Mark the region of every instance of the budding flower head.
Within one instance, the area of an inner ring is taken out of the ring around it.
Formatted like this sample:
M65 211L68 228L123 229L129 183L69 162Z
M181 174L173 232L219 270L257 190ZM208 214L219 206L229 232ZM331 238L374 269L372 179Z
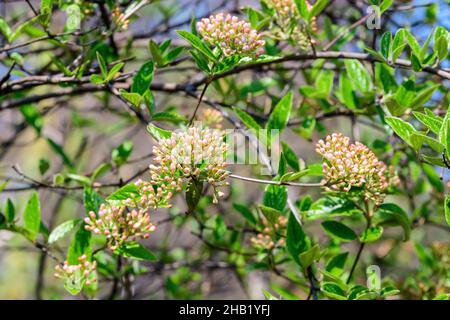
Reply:
M153 150L155 156L154 161L157 165L150 166L150 174L155 183L162 181L166 181L173 192L181 190L192 179L202 182L206 182L213 186L215 199L219 198L223 194L219 192L218 188L228 183L224 181L228 177L229 173L226 169L226 165L225 158L228 146L224 140L224 131L194 126L183 130L173 132L170 138L160 139Z
M144 239L148 238L149 234L155 230L155 225L151 224L149 214L143 209L134 209L130 211L126 212L126 206L117 206L111 203L101 204L98 214L98 220L95 214L85 218L85 229L99 235L104 235L107 240L107 245L109 249L114 250L118 249L123 243L130 241L135 241L137 238Z
M247 22L229 14L219 13L219 14L205 18L196 23L198 32L206 42L213 46L220 48L225 56L237 55L244 55L252 57L256 57L260 55L264 52L263 48L265 41L261 39L261 35L256 30L252 29L250 23Z
M86 255L83 255L78 258L78 264L71 264L67 261L65 261L61 264L56 266L54 276L57 278L63 279L65 282L65 286L72 294L76 294L81 291L84 286L88 286L97 281L96 274L97 263L95 260L91 262L87 259Z
M323 172L328 183L332 190L347 192L353 187L360 187L363 196L366 201L372 200L377 205L381 204L389 187L398 183L398 179L393 172L392 168L390 169L381 161L379 161L375 154L366 146L359 142L351 143L349 138L339 133L334 133L330 136L327 136L325 141L321 140L316 144L316 151L324 158L323 167Z
M272 28L272 32L279 38L283 38L290 41L293 45L300 47L303 51L309 49L314 40L308 38L308 30L315 33L317 30L316 17L311 18L309 22L303 21L302 23L302 18L297 8L295 0L264 0L267 6L273 10L273 19L275 23L280 29ZM308 11L312 7L308 1L305 1Z

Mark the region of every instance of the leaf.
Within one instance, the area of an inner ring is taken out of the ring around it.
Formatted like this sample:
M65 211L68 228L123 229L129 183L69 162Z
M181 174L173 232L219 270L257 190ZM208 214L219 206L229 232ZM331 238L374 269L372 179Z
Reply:
M246 220L250 222L250 224L255 225L257 224L256 218L254 216L251 210L246 206L241 204L235 203L233 203L233 208L240 213Z
M56 227L50 234L48 239L48 243L51 244L62 238L68 234L74 228L81 222L81 219L74 219L65 222Z
M152 124L150 124L147 126L147 130L153 138L157 141L161 140L162 139L167 139L171 137L172 136L172 132L163 129L156 126Z
M383 227L379 226L373 226L375 227L371 227L363 231L363 232L360 236L360 242L364 243L371 242L378 240L381 236L383 232Z
M415 54L411 54L411 61L412 69L416 72L420 72L422 69L422 65L419 59Z
M186 121L185 117L182 116L173 112L158 112L160 113L155 113L152 117L152 121L164 121L171 122L175 123L186 122Z
M419 44L412 34L407 30L406 29L402 29L404 30L404 34L411 49L413 54L416 56L419 56L420 54L421 49Z
M188 206L188 213L193 213L197 207L198 204L201 198L203 190L203 182L196 180L192 179L187 186L186 191L186 202Z
M332 258L327 264L325 268L326 271L329 272L334 275L338 276L342 275L342 274L344 270L348 255L348 252L344 252L337 255Z
M112 165L109 163L101 163L93 172L90 178L93 181L97 178L102 176L109 172L112 168Z
M83 199L85 211L86 215L87 214L92 211L93 212L98 212L100 206L103 201L103 198L93 189L85 186L84 191Z
M308 18L309 20L314 17L321 13L324 10L327 5L329 1L330 0L317 0L315 4L314 4L309 12Z
M75 174L70 173L66 174L66 177L81 184L82 185L86 186L90 186L92 182L88 177L76 174Z
M381 14L385 12L385 11L390 8L393 3L393 0L383 0L380 6L380 12Z
M424 142L428 144L431 148L437 152L442 154L445 150L445 146L435 139L418 132L414 132L411 136L411 140L413 145L422 145Z
M442 181L439 176L434 167L427 164L422 164L422 167L425 174L431 185L435 187L438 192L443 192L444 190L443 184Z
M385 287L381 290L380 295L383 297L398 295L400 292L401 291L391 286L387 286L389 287Z
M446 154L447 158L450 158L450 109L449 107L444 118L443 123L440 129L439 134L439 142L445 146L446 150Z
M104 83L105 83L105 81L100 75L94 74L90 76L90 82L96 85L100 85Z
M131 93L121 88L119 92L122 97L136 107L140 107L141 104L143 99L141 95L138 93Z
M445 218L448 225L450 226L450 195L446 195L445 198L444 204Z
M139 196L139 191L135 184L133 183L129 183L114 192L107 197L106 200L125 200L131 198L138 198Z
M124 65L124 63L122 62L115 64L109 71L107 76L105 80L108 82L114 79L117 73L121 70Z
M258 207L261 211L264 216L271 224L275 224L278 223L278 219L282 214L279 210L269 207L263 205L259 205Z
M115 253L124 257L128 258L132 258L138 260L154 261L158 259L157 258L154 253L149 250L140 244L135 242L130 242L132 243L127 243L123 245L116 250Z
M434 133L438 135L442 126L443 120L440 118L435 116L431 116L427 114L420 113L415 111L412 112L416 119L418 120Z
M133 143L130 141L124 141L124 142L119 145L119 146L112 150L111 157L112 161L118 166L124 165L123 164L127 161L133 150Z
M43 158L42 158L40 159L39 160L39 166L38 164L39 171L41 175L44 175L50 167L50 165L49 161Z
M153 78L154 69L154 65L153 61L147 61L147 62L143 64L139 70L133 78L133 81L131 87L131 92L140 94L141 96L144 95L145 91L149 88Z
M24 228L28 231L28 235L30 240L34 241L39 231L41 221L40 204L38 194L34 191L32 195L29 199L25 208L24 215Z
M392 33L388 31L389 32L386 32L382 35L380 43L381 45L381 54L382 54L384 58L389 59L391 58L392 50Z
M236 107L233 107L233 110L242 122L250 129L252 129L256 131L257 132L262 129L260 125L253 119L254 118L244 111Z
M307 20L309 15L309 11L307 1L305 0L294 0L298 11L303 19Z
M301 226L293 214L291 213L289 216L287 230L286 242L286 246L287 250L294 260L296 262L301 265L298 255L306 251L309 247L309 240L303 230Z
M9 197L7 200L5 212L6 216L5 214L6 219L9 223L13 223L15 218L15 208L13 203L11 199Z
M337 284L330 282L323 282L321 286L321 292L322 292L328 297L333 299L342 300L347 300L346 294Z
M280 134L281 132L286 126L288 122L292 106L293 100L293 96L292 92L287 93L277 104L270 115L270 116L266 125L266 128L268 132L268 136L270 137L269 142L276 135ZM273 129L276 132L272 132Z
M7 22L1 17L0 18L0 32L2 32L5 37L8 41L8 42L12 42L11 39L12 31L9 26Z
M323 97L325 98L329 96L332 90L333 85L334 73L333 71L329 70L324 70L320 72L319 73L315 81L315 83L316 87Z
M281 141L283 153L284 155L288 165L293 169L297 171L300 171L300 167L298 159L294 151L290 148L288 144L282 141L282 143Z
M67 256L67 260L70 265L75 265L79 263L78 258L82 256L82 255L86 255L89 261L91 259L92 251L92 244L91 239L92 237L91 232L85 229L85 222L83 221L72 240L68 249Z
M321 223L322 227L323 227L327 234L338 239L342 241L351 241L355 240L357 236L355 232L351 229L342 223L335 221L329 220Z
M190 50L189 52L194 59L196 63L200 70L201 70L207 74L209 74L211 71L208 65L208 61L203 57L205 56L201 54L194 50Z
M306 251L299 254L299 259L301 266L305 269L306 269L311 266L314 262L320 258L320 248L318 244L317 244L312 247Z
M348 59L344 62L349 77L352 81L353 87L362 93L368 93L372 88L372 83L370 75L367 70L360 61L353 59Z
M388 125L392 128L397 135L409 145L416 149L412 143L410 138L412 134L416 131L412 125L406 122L399 118L395 117L386 117L385 120Z
M160 67L164 66L164 61L161 50L160 49L158 45L154 40L150 39L149 44L149 49L153 59L156 63L158 67Z
M438 57L438 59L442 61L443 60L448 56L448 51L449 43L446 37L441 35L435 43L435 51Z
M266 185L265 191L263 197L263 202L264 206L265 206L276 209L279 211L281 211L285 208L287 200L287 190L285 186L271 185Z
M202 53L212 61L217 62L219 62L218 61L214 54L209 47L202 42L198 37L193 34L183 30L177 30L176 32L183 38L190 43L192 47L193 47Z
M393 225L399 225L403 228L404 234L404 241L407 241L409 239L411 230L411 224L407 214L404 210L397 205L392 203L384 203L379 206L376 215L376 219L379 220L378 225L382 224Z
M310 170L306 169L298 172L290 172L285 174L280 178L280 182L286 182L295 181L308 174Z
M319 199L310 206L305 212L301 212L309 219L329 218L333 218L339 216L349 216L363 213L355 205L353 202L343 198L327 196Z
M103 57L99 51L96 51L96 55L99 66L104 80L105 78L106 80L108 73L107 66L105 61Z

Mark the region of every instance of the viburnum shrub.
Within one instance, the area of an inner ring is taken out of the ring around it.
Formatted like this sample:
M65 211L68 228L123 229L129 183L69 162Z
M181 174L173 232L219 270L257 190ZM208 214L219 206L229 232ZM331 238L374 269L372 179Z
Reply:
M450 34L445 25L447 2L391 1L264 0L223 2L124 0L99 1L9 1L0 20L0 111L2 115L0 237L0 298L66 299L72 295L82 299L185 299L232 298L372 300L387 299L449 299L450 164L449 57Z

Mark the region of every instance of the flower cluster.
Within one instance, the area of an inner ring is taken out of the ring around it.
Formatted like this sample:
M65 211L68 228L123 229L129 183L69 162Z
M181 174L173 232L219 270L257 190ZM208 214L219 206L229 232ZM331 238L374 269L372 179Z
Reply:
M127 30L129 25L129 21L124 13L121 12L119 6L118 8L117 6L113 8L112 13L112 20L118 28L119 30L124 31L122 30Z
M229 56L239 54L255 57L261 55L264 51L263 47L265 43L265 41L261 39L261 35L256 30L252 29L250 23L239 19L235 16L231 16L230 14L219 13L219 14L205 18L198 22L197 23L197 30L206 42L213 46L219 47L225 56Z
M277 245L281 246L284 245L284 239L279 237L280 232L278 231L286 227L287 223L287 218L284 216L278 216L278 222L273 224L271 229L268 225L267 219L262 219L261 223L263 224L264 228L261 233L258 233L256 237L252 237L250 240L253 246L257 248L267 249L268 250L273 249Z
M229 174L225 169L227 165L225 158L227 148L222 131L196 127L192 127L180 132L173 132L170 138L161 139L153 149L155 165L150 165L150 172L151 184L161 185L164 184L172 188L177 191L181 190L186 180L194 179L202 182L206 182L213 186L214 192L214 202L224 194L216 189L228 184L225 180Z
M63 279L72 283L79 283L81 288L84 285L88 286L97 281L95 271L98 263L94 260L93 262L87 261L86 255L82 255L82 256L78 258L79 263L75 265L69 265L68 261L64 261L63 265L56 265L55 270L54 276L57 278Z
M102 235L106 236L108 249L116 250L124 243L128 241L135 241L139 238L142 239L146 239L149 237L149 233L154 231L156 228L150 221L150 216L142 209L125 212L126 208L125 206L115 206L111 204L102 204L99 209L98 217L94 211L89 212L89 216L85 218L85 229L98 235Z
M366 146L358 141L351 145L349 138L339 133L333 133L331 136L327 136L325 141L319 140L316 146L316 151L324 158L323 169L324 175L332 190L347 192L353 187L361 187L363 196L366 201L373 200L377 206L382 203L385 197L385 194L390 186L398 183L398 179L388 167L381 161L379 161L375 154Z
M291 39L294 43L304 50L307 50L314 41L313 39L309 40L307 34L307 28L313 32L317 31L316 17L313 17L308 25L300 22L301 17L294 0L265 0L268 7L274 10L274 19L276 23L280 28L282 32L279 35L283 38ZM307 0L306 3L309 10L311 6Z

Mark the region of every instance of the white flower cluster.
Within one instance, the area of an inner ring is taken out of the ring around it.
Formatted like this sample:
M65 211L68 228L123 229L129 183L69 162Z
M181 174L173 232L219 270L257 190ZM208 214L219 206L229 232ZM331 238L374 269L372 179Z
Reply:
M79 283L88 286L97 281L95 274L95 272L97 265L96 261L91 262L87 260L87 255L83 255L78 258L79 263L75 265L69 265L68 261L64 261L63 265L56 265L55 270L54 276L57 278L63 279L72 283Z
M261 39L261 35L256 30L252 29L250 23L243 20L239 20L236 16L232 16L229 14L219 13L219 14L205 18L196 23L198 32L206 42L213 46L219 47L225 56L229 56L239 54L255 57L260 56L264 51L264 47L265 41Z

